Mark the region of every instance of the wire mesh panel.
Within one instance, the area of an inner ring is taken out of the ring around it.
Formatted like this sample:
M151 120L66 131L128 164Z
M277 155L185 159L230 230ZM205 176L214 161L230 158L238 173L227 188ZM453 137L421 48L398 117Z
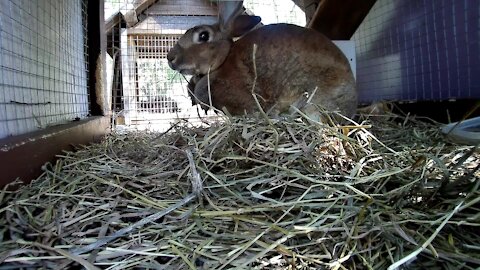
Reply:
M86 0L59 1L55 0L0 0L0 138L21 134L87 116L89 112L87 77L88 73L86 39Z
M479 22L480 14L480 8L479 1L440 0L436 1L410 1L378 0L353 37L357 46L357 74L361 101L366 102L383 99L392 100L443 100L461 98L480 98L480 26Z
M127 121L136 124L146 124L141 122L163 124L163 128L168 128L168 121L175 118L186 118L195 117L193 108L185 85L188 78L184 78L170 68L167 61L166 56L171 47L175 45L180 35L164 34L166 35L128 35L123 39L127 41L122 43L122 68L123 74L122 79L124 87L123 92L123 102L128 115Z

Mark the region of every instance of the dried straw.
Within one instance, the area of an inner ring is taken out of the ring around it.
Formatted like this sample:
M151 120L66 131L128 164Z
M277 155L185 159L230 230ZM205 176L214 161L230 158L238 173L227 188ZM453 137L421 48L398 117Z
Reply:
M0 269L25 268L48 268L63 269L79 265L87 269L123 269L138 268L166 269L394 269L407 266L411 269L475 269L480 266L480 239L479 152L476 147L455 145L446 141L439 132L438 124L409 117L391 116L389 120L380 117L341 127L313 124L303 119L230 118L206 128L179 125L167 134L143 132L110 135L102 143L83 147L77 151L63 153L55 165L44 165L44 174L34 182L14 192L4 190L0 195Z

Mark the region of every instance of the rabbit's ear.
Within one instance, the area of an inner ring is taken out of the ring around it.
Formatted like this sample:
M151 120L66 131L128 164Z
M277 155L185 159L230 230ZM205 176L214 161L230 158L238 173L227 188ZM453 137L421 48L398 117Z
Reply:
M261 22L261 17L257 16L241 15L236 17L232 25L232 29L231 27L230 32L231 37L239 37L243 35L252 29Z
M233 27L233 23L234 23L236 17L242 12L243 8L243 1L225 0L219 0L218 2L219 16L220 14L219 22L220 28L222 32L230 32Z

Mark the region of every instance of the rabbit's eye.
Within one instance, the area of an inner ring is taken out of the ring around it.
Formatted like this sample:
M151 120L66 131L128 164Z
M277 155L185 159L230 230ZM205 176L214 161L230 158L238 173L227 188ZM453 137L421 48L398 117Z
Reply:
M207 42L209 39L209 35L208 31L204 31L200 33L198 38L200 42Z

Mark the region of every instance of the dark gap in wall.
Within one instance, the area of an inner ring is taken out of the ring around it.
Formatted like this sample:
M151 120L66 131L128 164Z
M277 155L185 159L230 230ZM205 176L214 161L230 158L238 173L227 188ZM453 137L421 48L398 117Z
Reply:
M101 52L101 47L102 35L105 34L101 32L104 27L99 27L99 24L104 22L104 6L103 1L85 0L87 3L87 20L88 38L87 42L88 46L88 82L90 102L90 111L91 115L96 116L104 115L101 106L97 104L97 98L95 89L96 81L97 80L95 71L96 67L96 62L98 57Z
M411 103L395 103L398 108L394 109L394 113L409 113L413 115L427 117L432 119L438 122L448 124L446 123L454 122L462 120L465 115L470 111L478 104L479 100L471 99L463 99L465 100L445 101L422 101ZM480 109L477 108L468 118L471 118L480 116Z

